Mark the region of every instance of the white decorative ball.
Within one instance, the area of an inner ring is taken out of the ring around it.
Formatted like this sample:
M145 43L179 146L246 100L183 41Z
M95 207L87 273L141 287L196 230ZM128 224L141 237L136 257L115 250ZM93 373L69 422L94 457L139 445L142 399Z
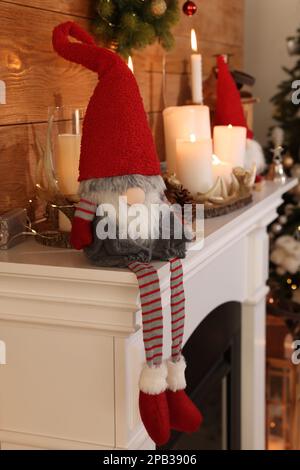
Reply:
M292 204L287 204L285 207L285 214L288 216L292 214L294 210L294 205Z
M286 270L284 268L280 267L279 266L276 270L276 273L280 276L282 276L286 274Z
M287 257L285 260L285 261L282 266L284 268L290 273L292 274L296 274L298 272L299 268L299 262L292 257Z
M165 1L165 0L153 0L151 6L151 11L154 16L158 17L163 16L167 9L167 5Z
M291 173L292 177L300 179L300 164L295 164L291 170Z
M280 216L278 220L281 225L285 225L288 221L288 219L286 215L281 215L283 216Z
M271 228L272 232L275 234L279 234L282 230L282 226L278 223L274 223Z

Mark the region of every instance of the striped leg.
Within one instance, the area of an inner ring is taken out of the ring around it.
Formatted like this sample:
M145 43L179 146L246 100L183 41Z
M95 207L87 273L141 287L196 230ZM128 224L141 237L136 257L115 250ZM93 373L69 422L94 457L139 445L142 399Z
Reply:
M175 258L170 260L171 282L171 305L172 327L172 349L171 360L175 363L179 361L181 357L181 353L184 330L185 316L185 296L183 282L183 275L182 264L179 258Z
M138 262L133 262L128 265L129 269L135 273L139 284L142 311L143 329L143 335L145 350L147 364L150 366L157 366L161 365L162 361L163 333L163 321L159 280L156 269L151 265Z
M172 325L172 352L171 359L167 362L168 370L167 380L168 384L168 389L166 393L169 411L170 423L170 427L177 431L190 433L198 430L202 422L203 418L200 412L187 395L185 391L186 386L185 373L186 364L184 358L181 354L184 330L185 314L185 297L183 283L183 273L181 261L176 258L170 260L171 282L171 303Z

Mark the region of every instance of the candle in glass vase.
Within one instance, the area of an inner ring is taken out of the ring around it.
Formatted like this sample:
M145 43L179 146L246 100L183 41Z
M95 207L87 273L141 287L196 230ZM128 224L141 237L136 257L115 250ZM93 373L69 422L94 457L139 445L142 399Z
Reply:
M212 139L206 139L196 140L196 136L192 134L189 140L177 139L176 145L177 153L176 151L177 174L178 178L183 186L187 189L194 195L207 192L213 186L212 159Z
M230 184L232 179L231 177L232 175L232 165L228 162L224 162L219 159L216 155L212 155L212 168L214 181L215 181L220 177L225 179L228 184Z
M247 130L245 127L235 126L230 125L228 126L214 126L214 135L213 139L214 143L214 153L221 161L231 163L232 168L239 167L244 167L245 163L246 143L247 134Z
M81 134L58 134L58 158L56 162L56 171L59 187L63 195L72 197L77 194L79 185L78 181L79 171L80 149L81 145Z
M168 107L163 111L165 142L167 164L169 173L176 173L176 140L178 139L189 140L191 134L196 135L196 140L203 139L211 139L211 130L209 109L207 106L199 105L191 105L187 106Z
M198 53L198 49L196 33L193 28L191 31L191 46L193 53L191 56L191 65L192 87L192 99L193 103L198 104L203 104L203 90L202 67L202 56Z

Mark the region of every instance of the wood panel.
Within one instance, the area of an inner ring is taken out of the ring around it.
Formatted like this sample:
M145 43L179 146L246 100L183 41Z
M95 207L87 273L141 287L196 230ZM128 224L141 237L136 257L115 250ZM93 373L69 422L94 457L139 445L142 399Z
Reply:
M35 193L34 188L36 181L36 165L38 152L37 147L38 142L43 143L46 127L46 123L40 124L28 124L12 126L0 126L1 155L0 162L0 213L16 207L27 207L29 199L33 198Z
M166 72L169 74L184 74L190 72L190 36L178 36L174 47L170 52L165 52L161 46L157 43L148 47L144 50L134 52L133 57L134 68L136 72L140 71L150 73L157 72L161 73L163 68L163 58L165 55L166 63ZM214 55L218 54L229 53L233 54L232 63L235 67L241 68L243 64L243 48L239 45L226 45L210 41L202 40L199 49L202 55L203 61L203 68L204 76L208 76L212 67L216 61Z
M197 2L198 6L198 13L191 17L187 17L186 15L182 15L181 19L174 29L175 36L189 35L191 28L195 29L200 42L203 40L207 40L218 43L228 45L239 45L243 44L243 24L244 4L244 0L202 0L201 2ZM179 2L183 6L184 0Z
M94 8L93 1L87 0L4 0L0 3L11 3L40 9L57 12L64 13L74 16L78 16L85 17L91 16Z
M37 160L36 139L44 142L46 126L48 106L67 104L85 106L94 88L97 78L94 74L76 65L59 58L52 50L51 40L52 30L55 25L65 20L74 20L86 28L90 28L90 19L95 0L0 0L0 78L5 80L7 88L7 105L1 106L0 121L0 213L16 206L24 206L34 193L36 158ZM199 48L203 56L204 75L207 76L215 62L214 54L230 52L234 54L233 65L237 68L243 68L243 0L204 0L198 3L198 13L191 19L182 14L180 22L174 29L176 40L174 49L166 54L157 42L144 50L135 52L133 58L135 71L160 157L164 160L164 138L162 117L161 113L165 106L184 104L190 97L190 31L193 26L197 33ZM163 82L163 62L164 54L166 61L166 80L164 89ZM180 0L181 7L185 0Z
M51 40L53 27L57 24L71 17L65 15L1 2L1 16L0 41L1 45L0 66L1 79L5 81L7 86L7 105L1 108L0 119L0 124L11 124L27 122L38 122L47 120L47 107L64 104L86 104L94 88L97 78L95 74L81 67L59 58L57 54L53 52ZM89 24L87 20L76 19L85 28ZM18 18L18 34L15 33L16 18Z

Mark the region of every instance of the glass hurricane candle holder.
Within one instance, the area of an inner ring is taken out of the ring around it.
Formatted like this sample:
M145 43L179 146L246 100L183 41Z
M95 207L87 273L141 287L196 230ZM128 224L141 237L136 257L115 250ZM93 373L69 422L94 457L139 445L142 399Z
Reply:
M71 222L75 209L75 204L79 199L77 194L79 185L78 181L80 153L82 130L82 124L85 111L81 108L69 106L59 107L49 108L48 117L48 124L45 144L40 150L40 159L38 163L37 174L37 192L39 197L47 202L51 207L57 211L57 216L59 224L59 232L70 232L71 226Z

